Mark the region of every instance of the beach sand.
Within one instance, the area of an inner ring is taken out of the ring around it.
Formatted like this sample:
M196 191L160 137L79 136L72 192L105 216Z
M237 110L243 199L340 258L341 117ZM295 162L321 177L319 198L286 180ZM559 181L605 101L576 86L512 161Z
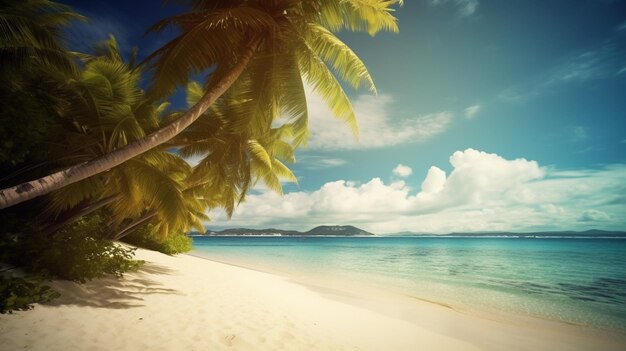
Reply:
M108 278L81 284L59 281L50 284L63 295L50 304L36 305L34 310L0 316L0 350L456 350L625 350L626 340L623 336L552 322L523 319L508 320L472 315L444 306L409 297L355 287L351 289L347 283L330 286L299 279L297 283L291 278L208 260L188 255L169 256L139 248L136 257L147 262L139 272L126 274L123 279Z

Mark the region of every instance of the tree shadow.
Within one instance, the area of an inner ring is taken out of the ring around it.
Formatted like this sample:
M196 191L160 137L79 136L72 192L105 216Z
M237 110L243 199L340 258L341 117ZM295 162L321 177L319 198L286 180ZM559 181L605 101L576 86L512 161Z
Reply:
M163 287L162 283L149 279L151 275L171 274L175 272L170 268L147 262L136 272L125 273L123 279L112 276L93 280L82 284L69 281L53 281L48 284L55 290L59 292L62 296L44 304L50 306L56 306L71 305L113 309L124 309L145 306L143 296L151 294L180 294L177 290Z
M166 266L159 265L151 262L145 262L141 267L139 271L142 272L149 274L166 274L170 275L176 272L170 268Z

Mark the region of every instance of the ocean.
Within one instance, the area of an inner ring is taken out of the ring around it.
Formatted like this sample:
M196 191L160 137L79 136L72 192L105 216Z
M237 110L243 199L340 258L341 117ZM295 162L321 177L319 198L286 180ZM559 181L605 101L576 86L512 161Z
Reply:
M394 237L196 237L192 254L208 258L294 275L302 274L351 281L365 282L373 287L396 291L414 297L458 307L468 311L482 311L540 318L603 329L626 332L626 239L522 238Z

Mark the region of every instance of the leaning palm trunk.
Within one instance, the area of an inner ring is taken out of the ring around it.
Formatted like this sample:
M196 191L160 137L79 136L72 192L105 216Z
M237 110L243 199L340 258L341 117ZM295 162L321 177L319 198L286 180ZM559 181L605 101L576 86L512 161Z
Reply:
M38 179L20 184L0 191L0 209L6 208L48 193L110 169L130 159L172 139L195 121L234 83L244 70L251 59L258 46L258 40L253 40L248 44L236 63L230 70L228 74L223 75L211 89L207 91L197 103L177 120L153 133L148 135L141 139L93 160L77 165Z
M78 209L72 211L72 213L66 217L46 227L41 230L42 234L46 235L50 235L66 225L73 222L79 218L88 214L90 214L115 201L121 197L121 193L116 195L110 196Z
M139 226L147 222L158 215L157 211L150 211L139 218L135 220L129 224L124 228L118 232L110 234L109 237L110 239L115 241L119 240L127 235L132 233Z

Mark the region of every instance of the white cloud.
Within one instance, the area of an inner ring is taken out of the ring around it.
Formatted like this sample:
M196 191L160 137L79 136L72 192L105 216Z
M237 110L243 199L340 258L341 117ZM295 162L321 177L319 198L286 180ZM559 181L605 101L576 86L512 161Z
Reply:
M464 111L464 114L467 119L471 119L475 117L480 110L481 109L481 105L478 104L467 107Z
M436 194L440 192L444 188L446 180L446 173L439 168L435 166L431 166L424 180L421 185L421 194L425 195L428 194Z
M400 164L394 168L392 172L396 175L400 177L405 178L411 175L413 171L411 167L401 164Z
M192 167L194 167L198 165L207 155L206 154L202 154L200 155L196 155L189 157L183 159Z
M451 0L457 8L457 12L459 16L464 17L473 15L476 11L479 5L479 0ZM431 0L430 2L433 6L437 6L445 4L449 2L449 0Z
M312 155L306 154L298 157L298 162L302 164L304 169L312 170L316 170L332 168L336 167L341 166L347 163L344 159L323 156L317 155Z
M626 205L626 199L618 194L626 194L626 165L613 165L600 170L570 171L548 170L531 161L522 158L510 160L497 155L468 149L455 152L449 160L453 168L449 175L435 165L431 167L421 183L421 188L415 190L404 181L397 181L387 184L377 177L363 183L341 180L330 182L311 192L291 192L282 197L269 192L248 196L246 202L240 205L230 223L217 216L213 226L278 226L286 228L305 229L322 224L352 224L377 233L406 231L440 233L459 231L484 231L589 229L598 224L605 229L624 229L626 225L623 215Z
M445 131L452 119L452 114L448 112L441 112L424 115L415 116L409 119L402 119L392 118L389 108L394 99L389 95L383 94L377 96L369 95L361 95L352 102L359 125L359 136L357 141L351 130L342 122L334 118L324 101L318 95L308 92L307 97L309 109L309 124L311 132L311 138L308 143L308 148L320 150L361 149L381 148L400 144L426 141L430 138Z

